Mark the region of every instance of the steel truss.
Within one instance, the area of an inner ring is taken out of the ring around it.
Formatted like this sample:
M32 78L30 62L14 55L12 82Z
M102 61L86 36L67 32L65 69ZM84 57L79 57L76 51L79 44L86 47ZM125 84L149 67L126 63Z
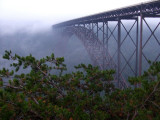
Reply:
M138 76L142 75L143 71L147 69L144 68L148 62L149 58L146 52L147 47L152 45L152 40L157 47L155 51L156 52L152 60L153 61L160 60L160 36L157 36L157 31L160 30L160 21L159 17L160 9L160 1L154 1L145 4L133 6L126 8L116 10L103 13L85 17L65 22L52 26L55 28L59 27L63 28L63 34L69 34L70 37L74 33L82 42L94 63L94 64L99 66L102 69L115 69L116 73L114 83L115 81L116 86L123 89L129 86L128 81L127 83L128 76ZM156 19L157 23L153 29L150 24L148 23L147 18ZM148 37L145 32L144 27L149 30L150 33ZM151 48L154 49L154 46Z

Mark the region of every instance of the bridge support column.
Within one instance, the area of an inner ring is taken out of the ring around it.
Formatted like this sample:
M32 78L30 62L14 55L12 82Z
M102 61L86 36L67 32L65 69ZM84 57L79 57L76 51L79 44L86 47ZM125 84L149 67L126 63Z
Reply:
M97 32L96 30L97 34L97 39L98 37L98 30L99 32L98 21L97 24Z
M104 50L105 44L104 45L105 42L105 35L104 37L105 33L104 26L105 24L103 19L103 31L102 29L103 33L103 71L105 68L106 70L104 61L105 57L105 48Z
M142 70L142 46L143 32L143 14L141 12L140 21L140 44L139 48L140 46L139 51L139 76L141 76L142 72L141 74Z
M139 37L138 39L139 33L139 24L138 20L139 22L138 17L136 20L137 24L136 37L136 56L135 69L135 77L139 76L138 75L138 41ZM136 84L135 87L138 87Z
M136 20L137 24L136 37L136 57L135 70L135 75L137 78L138 74L138 39L139 33L138 35L139 31L139 26L138 17Z
M108 52L108 39L109 41L108 34L108 20L106 23L106 46Z
M93 20L91 24L92 32L93 30Z
M117 65L118 65L117 72L117 77L118 83L117 81L118 87L119 89L120 87L120 75L121 77L120 69L121 71L120 66L121 62L120 57L120 52L121 48L120 50L121 44L121 20L122 19L118 18L118 44L117 42L118 47L117 45L118 51L118 57L117 55L118 59L117 57L118 62Z

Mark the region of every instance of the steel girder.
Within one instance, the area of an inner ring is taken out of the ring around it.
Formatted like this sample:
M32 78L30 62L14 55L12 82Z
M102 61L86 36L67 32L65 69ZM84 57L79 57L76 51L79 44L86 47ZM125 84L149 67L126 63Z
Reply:
M102 22L104 20L108 21L111 20L109 21L118 20L116 19L120 17L126 19L134 18L136 16L141 16L141 12L143 15L150 16L159 16L160 10L160 2L159 0L156 0L149 2L135 5L131 6L130 6L123 8L118 9L105 12L97 14L84 17L71 20L57 24L53 25L53 28L60 27L69 26L77 24L83 24L84 22L86 23L90 23L94 22L94 23L98 22Z
M160 37L158 31L160 31L160 0L150 2L146 3L132 6L107 12L94 15L72 20L65 22L59 24L53 25L53 28L63 28L63 34L70 36L73 34L77 35L82 42L89 54L94 63L102 69L115 69L117 72L115 76L115 82L118 88L126 88L128 85L128 81L127 83L128 76L140 76L147 67L148 61L149 60L155 61L160 60ZM150 58L146 49L152 48L154 53ZM149 18L156 19L151 23L156 25L153 28L147 19ZM128 25L124 24L128 21L132 21ZM149 32L145 33L147 28ZM136 88L139 85L135 85Z

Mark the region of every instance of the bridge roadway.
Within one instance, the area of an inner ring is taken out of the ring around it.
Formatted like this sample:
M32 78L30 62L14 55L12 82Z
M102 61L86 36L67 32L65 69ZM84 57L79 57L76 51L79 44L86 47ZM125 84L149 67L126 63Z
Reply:
M160 1L158 0L148 2L144 3L126 7L93 15L88 16L63 22L58 24L52 25L53 29L61 29L62 36L65 35L71 36L74 34L81 40L92 60L92 61L102 69L107 69L111 68L116 70L117 74L115 76L115 82L119 88L125 88L129 85L127 81L128 76L137 76L142 74L144 70L145 62L148 61L148 57L145 52L145 48L146 49L150 41L153 41L153 37L156 42L157 47L156 51L158 51L154 59L154 61L160 60L160 36L158 36L156 32L160 30ZM153 29L151 23L150 25L146 18L152 18L152 21L158 21ZM144 28L149 30L149 35L146 39L146 35L144 33ZM67 38L69 39L71 37L63 37L64 39ZM127 25L124 23L130 21ZM129 49L125 46L131 47ZM128 43L125 45L126 40ZM127 54L124 52L129 51ZM126 50L122 50L126 47ZM115 50L113 53L113 47ZM124 36L124 32L126 33ZM129 45L132 44L132 46Z

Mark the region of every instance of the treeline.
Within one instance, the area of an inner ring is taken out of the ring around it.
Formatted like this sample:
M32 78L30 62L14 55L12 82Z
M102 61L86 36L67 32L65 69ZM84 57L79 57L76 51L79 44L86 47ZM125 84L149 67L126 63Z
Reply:
M6 51L3 58L12 61L11 68L8 69L4 68L0 71L0 119L5 120L18 120L22 119L39 120L43 119L50 120L118 120L160 120L160 62L156 62L152 63L149 69L142 76L129 78L129 80L131 87L124 89L119 89L114 86L113 82L113 77L116 71L112 70L101 70L97 67L93 67L92 65L87 65L81 64L75 67L77 70L74 72L67 74L62 73L67 70L66 66L64 63L64 58L55 58L53 54L39 60L31 55L25 57L17 55L18 54L13 55L11 51ZM19 69L23 69L31 70L27 73L18 73ZM55 69L60 74L54 74ZM8 83L4 83L7 77ZM132 87L137 86L139 87Z

